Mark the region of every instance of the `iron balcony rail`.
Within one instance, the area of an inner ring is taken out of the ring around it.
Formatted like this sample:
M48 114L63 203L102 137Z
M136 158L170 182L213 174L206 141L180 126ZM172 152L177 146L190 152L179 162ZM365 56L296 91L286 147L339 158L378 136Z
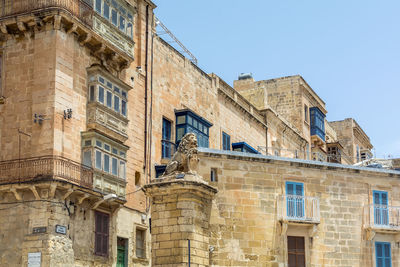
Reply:
M93 184L93 172L91 168L74 161L58 156L44 156L40 157L27 158L19 160L0 161L0 184L16 183L43 180L63 180L74 183L87 188L92 188Z
M93 9L90 0L4 0L0 2L0 20L8 18L13 16L18 15L33 13L44 11L59 10L61 9L66 11L81 20L85 24L91 27L93 23Z
M290 221L306 223L320 223L320 217L319 198L313 197L309 197L293 195L282 195L278 197L277 209L278 207L278 219L282 221Z
M381 229L384 230L400 231L400 207L383 205L377 205L374 204L365 206L365 228Z
M176 148L175 143L171 141L167 140L163 140L161 141L162 149L162 158L165 158L170 159L174 155Z

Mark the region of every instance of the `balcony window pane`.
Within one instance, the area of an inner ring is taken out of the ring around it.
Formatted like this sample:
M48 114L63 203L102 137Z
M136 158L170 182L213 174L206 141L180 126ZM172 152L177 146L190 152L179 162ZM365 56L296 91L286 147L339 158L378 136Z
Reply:
M106 101L107 107L112 108L112 93L109 91L107 91L106 96Z
M103 9L103 16L107 19L109 19L109 13L110 9L109 11L110 8L107 2L104 2Z
M107 80L107 84L106 82L108 88L112 89L112 83L108 81Z
M120 16L120 18L119 29L122 31L126 30L125 29L125 18L122 16Z
M95 97L95 86L90 86L89 95L89 99L90 101L94 101Z
M83 164L87 166L92 167L91 153L90 149L89 151L84 151L83 156Z
M95 7L96 13L97 11L100 15L101 13L101 4L102 0L94 0L96 1L95 3Z
M126 166L125 162L121 161L120 160L120 164L119 177L123 179L126 179Z
M126 116L126 101L122 100L121 103L121 109L122 115Z
M118 87L114 86L114 90L116 93L120 93L120 89Z
M102 153L100 151L96 150L96 164L95 166L96 168L101 170L102 168L102 163L101 165L102 158L101 160L102 156Z
M84 145L85 146L91 146L91 140L85 140Z
M128 13L128 20L132 21L133 19L133 17L131 13Z
M112 160L112 174L116 176L118 175L118 161L117 159L113 157Z
M96 146L101 147L102 147L102 142L101 142L97 140L96 141Z
M186 122L184 114L183 116L178 116L177 119L177 124L184 124Z
M110 165L110 156L106 154L104 154L103 170L108 173L110 172L109 163Z
M116 26L118 26L118 15L116 10L114 9L112 9L111 12L111 22Z
M120 110L120 106L119 108L120 103L119 102L119 98L118 96L114 96L114 110L117 112L121 111Z
M105 150L110 151L110 146L106 144L104 144L104 148Z
M98 101L103 104L104 104L104 88L101 86L99 86L99 88Z
M131 22L128 22L127 26L126 33L128 36L133 37L133 26Z

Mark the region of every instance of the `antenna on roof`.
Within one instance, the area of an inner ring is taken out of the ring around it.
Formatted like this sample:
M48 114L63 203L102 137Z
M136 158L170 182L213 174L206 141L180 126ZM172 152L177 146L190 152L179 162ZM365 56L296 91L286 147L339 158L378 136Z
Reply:
M168 28L156 17L155 20L156 27L158 26L162 28L164 30L161 32L157 32L158 37L159 36L167 34L167 35L173 40L167 43L175 43L183 50L178 52L180 52L180 53L188 55L188 56L193 63L197 65L198 63L198 61L196 57L182 44Z

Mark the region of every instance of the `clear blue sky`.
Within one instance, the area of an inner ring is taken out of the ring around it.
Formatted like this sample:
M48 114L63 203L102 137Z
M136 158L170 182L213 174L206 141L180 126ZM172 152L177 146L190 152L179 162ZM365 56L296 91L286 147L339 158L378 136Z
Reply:
M199 60L199 66L208 73L214 72L230 84L242 72L252 72L255 79L260 80L290 75L300 74L326 103L328 112L327 117L329 121L353 117L370 137L379 158L390 154L400 158L400 89L400 30L400 1L396 0L375 1L369 0L336 0L332 1L310 0L249 0L245 1L233 0L154 0L158 6L155 12L157 16Z

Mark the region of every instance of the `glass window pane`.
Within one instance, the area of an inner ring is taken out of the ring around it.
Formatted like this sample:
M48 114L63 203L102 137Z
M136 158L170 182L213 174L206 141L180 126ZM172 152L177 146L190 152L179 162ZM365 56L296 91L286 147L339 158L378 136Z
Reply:
M119 176L120 178L125 179L126 177L126 166L125 162L121 161L120 160L120 165Z
M116 26L118 26L118 15L115 9L112 9L111 14L111 22Z
M193 124L193 118L189 116L188 117L188 124L192 126Z
M126 34L131 37L133 37L133 26L131 22L128 22L126 30Z
M106 101L107 107L112 108L112 93L109 91L107 91L106 96Z
M186 123L184 114L183 116L178 116L177 119L177 124L182 124Z
M100 167L102 167L101 163L102 159L101 160L102 154L100 151L96 150L96 164L95 166L96 168L101 170L102 168Z
M91 146L91 140L85 140L84 145L85 146Z
M124 91L122 91L122 97L126 99L127 97L127 93Z
M120 89L116 86L114 86L114 90L116 93L120 93Z
M126 101L122 100L121 103L121 109L122 115L126 116L127 115L126 112L127 114L126 109Z
M132 21L133 19L133 17L131 13L128 13L128 20Z
M92 167L91 155L91 151L90 150L88 151L84 151L83 156L83 164L87 166Z
M184 134L184 130L186 130L182 127L181 127L177 129L177 140L181 140Z
M104 2L103 9L103 16L107 19L109 19L109 13L110 9L109 11L110 8L107 2Z
M104 148L105 150L110 151L110 146L106 144L104 144Z
M108 81L107 82L107 87L111 89L112 89L112 83Z
M125 158L126 154L125 152L120 151L120 153L119 153L121 157Z
M90 101L94 101L95 99L95 86L90 86L90 88L89 97Z
M96 146L101 147L102 147L102 142L101 142L97 140L96 141Z
M114 148L112 149L112 153L118 155L118 150Z
M96 0L95 4L95 8L96 12L99 12L97 13L101 14L101 4L102 0Z
M119 112L120 108L119 105L120 105L119 101L119 97L118 96L114 96L114 110L117 112Z
M104 84L105 82L104 78L100 76L99 75L99 79L98 77L100 83Z
M112 158L112 174L116 176L118 175L118 160L116 158Z
M125 18L122 16L120 16L120 18L119 29L122 31L126 30L125 29Z
M98 99L100 103L104 104L104 88L100 86L99 85L99 90Z
M104 154L103 170L108 173L110 172L109 164L110 162L110 156L106 154Z

